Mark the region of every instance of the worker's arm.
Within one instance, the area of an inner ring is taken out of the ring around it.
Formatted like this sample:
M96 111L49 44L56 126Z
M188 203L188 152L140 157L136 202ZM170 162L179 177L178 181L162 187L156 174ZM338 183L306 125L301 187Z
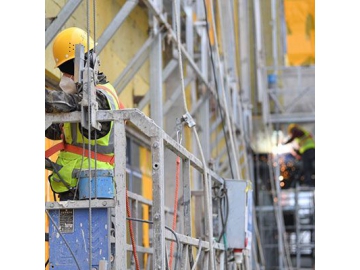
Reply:
M68 94L63 91L58 91L45 89L45 111L48 113L60 113L77 111L81 111L81 104L82 94ZM45 130L45 137L54 140L60 140L62 132L60 124L53 124ZM91 138L101 138L107 135L111 127L111 122L101 122L101 130L91 130ZM101 91L97 91L96 99L98 103L99 110L109 110L110 108L106 97ZM88 132L85 126L83 130L85 136L88 138Z
M81 108L79 103L81 99L80 95L76 94L68 94L63 91L49 90L45 88L45 113L57 113L70 112L78 110ZM56 140L60 140L62 132L61 128L61 124L56 123L49 126L45 131L45 137L49 139Z
M63 91L58 91L45 89L45 112L48 113L55 113L72 112L78 110L78 112L81 108L80 104L81 98L82 97L78 94L68 94Z
M291 136L288 140L282 143L284 145L285 145L292 142L295 138L294 136Z
M296 138L301 138L304 134L305 133L301 130L296 128L293 128L291 132L292 132L291 135L291 136L288 140L283 143L282 144L284 145L290 143Z

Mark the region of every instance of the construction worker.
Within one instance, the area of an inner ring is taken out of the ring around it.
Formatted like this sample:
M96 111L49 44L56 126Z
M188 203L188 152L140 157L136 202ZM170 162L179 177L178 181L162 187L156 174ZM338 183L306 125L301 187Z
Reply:
M46 169L51 169L52 173L48 178L53 192L59 195L60 200L78 199L78 182L79 174L82 170L90 168L95 169L113 170L114 145L113 122L101 122L101 129L99 130L93 128L90 132L90 139L91 149L89 154L89 130L80 123L69 123L53 124L45 130L45 137L52 140L63 140L53 148L47 150L46 154L46 164L52 164ZM74 82L74 71L75 45L80 44L84 45L85 61L87 64L90 56L90 67L93 68L95 60L94 45L93 39L89 36L89 49L88 44L87 33L82 29L75 27L70 27L60 32L55 38L53 44L53 56L57 67L62 73L61 81L59 85L62 91L58 91L45 89L45 113L65 113L81 110L82 88L79 84ZM112 85L107 81L106 77L102 72L98 72L97 76L98 82L95 87L96 89L96 99L99 110L115 110L124 108L118 99L116 91ZM50 161L48 157L58 151L60 150L56 163ZM90 164L89 166L89 157L91 153Z
M298 154L302 161L302 168L304 176L304 185L311 186L315 186L315 142L312 134L299 125L293 123L288 126L288 130L287 130L289 137L285 142L283 142L284 145L290 143L294 141L298 144L298 149L294 149L297 154Z

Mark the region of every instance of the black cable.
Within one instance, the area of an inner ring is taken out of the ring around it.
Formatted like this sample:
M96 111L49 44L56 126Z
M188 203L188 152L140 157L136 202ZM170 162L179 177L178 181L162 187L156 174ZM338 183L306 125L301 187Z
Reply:
M49 262L49 260L48 258L45 264L45 268L46 268Z
M224 187L221 191L221 194L220 194L216 191L214 191L214 197L220 199L219 208L220 206L220 215L222 227L222 230L218 239L218 242L220 242L225 232L227 224L229 213L229 207L227 191L226 184L224 181ZM217 186L216 186L212 188L215 190L220 188ZM225 219L224 216L224 210L225 208Z
M228 220L229 212L229 202L228 198L227 189L225 193L226 210L226 216L224 226L225 230L224 228L224 233L226 233L226 229ZM228 265L227 263L228 261L227 248L225 250L225 258L226 264L225 266L226 270L228 269Z
M179 257L179 253L180 243L176 232L169 227L165 225L165 228L169 230L174 235L177 245L177 254L175 262L174 270L176 270L177 269L177 265ZM142 219L132 218L127 217L128 221L129 220L140 222L151 224L153 224L153 221L145 220ZM167 264L167 268L168 270L168 266Z
M226 215L225 220L223 224L223 228L222 233L220 236L219 240L221 240L221 237L226 233L226 229L228 220L229 212L229 204L227 192L226 190L225 193L223 200L222 198L222 201L225 202L225 206L226 212L225 210Z
M226 146L229 162L230 169L232 177L233 179L234 177L234 175L231 163L231 159L229 149L228 142L225 130L223 114L222 108L220 104L218 86L217 79L215 71L215 67L213 58L211 45L210 40L209 31L209 27L207 19L208 15L207 14L207 10L205 0L203 0L204 8L205 12L206 24L208 40L210 55L210 59L212 64L212 68L214 77L215 85L215 89L217 94L216 98L218 105L222 124L222 128L225 136L225 140Z
M228 220L229 212L229 205L227 191L226 187L226 183L224 181L224 187L222 190L222 194L218 195L220 194L215 193L215 197L220 199L219 208L220 206L220 217L222 226L222 230L219 236L218 240L219 244L221 241L221 237L222 239L225 233L226 233L226 229ZM227 252L227 248L225 244L225 259L226 263L225 268L227 270L228 268L227 262L228 260ZM226 241L226 237L224 237L224 243ZM224 217L224 210L225 208L225 214L225 220ZM224 207L223 209L223 205L224 203ZM214 187L217 188L219 187Z

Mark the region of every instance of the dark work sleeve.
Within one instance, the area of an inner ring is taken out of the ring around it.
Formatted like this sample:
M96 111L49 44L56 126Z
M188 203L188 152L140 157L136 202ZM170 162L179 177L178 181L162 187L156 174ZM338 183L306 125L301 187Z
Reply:
M45 89L45 109L46 113L59 113L76 111L80 111L81 107L80 103L82 98L82 94L67 94L63 91L59 91L49 90ZM55 140L61 139L61 129L59 124L53 124L45 130L45 136L50 139ZM101 130L91 130L91 138L101 138L107 134L110 130L111 126L111 122L101 122ZM98 102L98 106L99 110L109 110L110 106L106 96L100 91L96 91L96 101ZM88 139L88 130L84 126L80 132Z
M59 140L61 139L61 135L62 133L61 128L59 123L57 123L50 125L45 131L45 137L52 140Z
M45 112L48 113L53 113L72 112L77 110L79 111L81 107L80 108L80 104L81 98L79 94L68 94L62 91L58 91L45 89Z

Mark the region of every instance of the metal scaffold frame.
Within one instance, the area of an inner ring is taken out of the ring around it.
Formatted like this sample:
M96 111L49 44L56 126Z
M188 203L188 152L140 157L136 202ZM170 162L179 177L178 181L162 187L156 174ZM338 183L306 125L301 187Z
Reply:
M184 207L184 218L181 232L176 232L183 249L183 263L193 248L198 248L199 254L220 253L222 263L225 259L224 244L214 243L209 236L213 234L211 188L214 184L223 186L225 179L245 179L254 184L253 139L253 107L259 104L262 125L275 129L290 122L311 123L315 122L315 107L314 66L288 67L280 60L283 51L278 41L281 9L282 0L269 0L271 13L269 22L263 22L262 6L265 1L237 0L230 1L186 0L171 1L159 0L123 0L119 9L96 40L96 52L101 56L133 12L140 8L148 14L148 36L138 50L126 63L125 67L116 67L116 74L112 83L120 97L145 65L149 64L147 92L134 105L135 109L112 112L97 111L97 120L114 120L117 137L116 153L126 153L126 136L135 137L145 142L152 154L152 174L154 187L153 194L154 201L150 201L138 194L128 192L133 207L139 204L148 205L152 212L154 237L151 248L138 246L138 252L152 254L153 269L165 269L166 241L176 241L174 234L165 227L166 216L173 213L162 195L165 190L171 194L175 186L167 185L166 180L170 174L165 169L170 161L163 154L167 150L181 157L183 166L182 176L185 202L203 200L202 206L206 208L206 234L192 237L191 208ZM91 207L107 207L114 209L117 234L116 243L126 243L126 214L125 209L126 161L117 154L117 167L114 178L117 184L116 200L92 200ZM69 21L81 6L92 1L67 0L60 9L56 17L52 18L45 32L45 50L60 30L74 23ZM259 270L264 263L260 238L262 227L257 228L257 220L263 218L263 213L256 212L254 204L253 224L257 230L253 230L254 247L249 253L253 257L247 268ZM183 115L194 121L191 135L186 139L191 141L186 148L176 140L175 121ZM46 202L46 209L78 208L89 208L89 201L76 201L69 204L58 202ZM126 254L132 250L129 244L116 247L116 265L123 269L129 258ZM271 64L267 62L263 28L264 23L272 26L270 33L272 37ZM79 112L63 115L46 115L46 123L78 121ZM281 204L271 209L277 216L277 230L283 230ZM285 253L286 239L279 238L279 256ZM55 89L59 86L47 75L44 83ZM191 104L188 110L180 105L182 94ZM282 196L275 180L274 199ZM275 84L269 85L268 75L276 75ZM284 269L284 257L279 259L279 268ZM149 117L141 113L145 108L150 108ZM124 120L134 125L138 129L129 129ZM208 256L208 265L214 265L213 256ZM199 131L200 144L194 139ZM169 51L171 56L164 57L164 53ZM204 178L210 189L207 193ZM298 254L296 265L300 264ZM261 262L256 261L258 254ZM252 52L255 59L252 64ZM197 223L200 217L194 217ZM205 235L207 239L199 239Z
M202 162L168 135L149 118L137 109L126 109L116 111L97 111L97 121L114 121L115 137L115 153L126 153L126 134L125 121L134 125L145 136L150 140L152 160L153 201L148 200L139 194L131 193L130 198L138 203L144 203L151 206L153 241L152 247L148 248L141 246L137 246L138 252L152 254L153 269L166 269L166 257L167 259L165 240L175 241L180 245L179 250L181 254L181 267L189 267L189 257L192 252L192 247L198 248L198 252L204 261L197 262L201 269L225 269L225 245L216 241L212 231L213 222L220 224L220 216L213 218L215 206L212 205L211 200L214 187L222 188L225 180L208 168L203 166ZM126 232L126 195L126 167L124 154L115 154L115 161L114 178L116 189L115 198L103 200L99 199L74 201L52 202L46 202L46 210L88 208L114 208L115 248L114 265L112 269L128 269L127 252L133 250L127 245ZM170 233L166 231L165 218L166 208L164 204L165 191L167 183L164 177L165 166L164 155L164 149L168 149L181 158L182 170L182 182L183 192L182 199L183 211L181 231ZM73 112L65 115L51 114L46 114L46 127L53 123L74 122L81 122L81 112ZM202 175L207 172L209 179L208 188L197 192L192 189L190 172L191 168L196 170ZM205 215L205 221L203 225L195 223L195 227L204 226L206 230L203 235L194 236L192 221L195 215ZM197 212L192 214L194 194L198 197L195 201L199 204L199 197L204 209L202 213L197 206ZM215 256L219 258L212 267L211 263Z

